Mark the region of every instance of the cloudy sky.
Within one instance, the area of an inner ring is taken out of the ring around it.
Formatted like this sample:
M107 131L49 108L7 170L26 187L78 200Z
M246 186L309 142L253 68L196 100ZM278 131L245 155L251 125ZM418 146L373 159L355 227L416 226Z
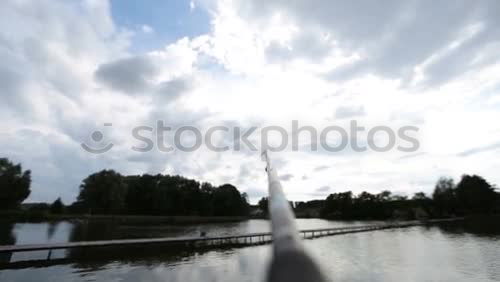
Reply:
M0 9L0 154L32 171L32 192L28 201L52 201L60 195L67 204L75 200L81 180L89 174L105 168L112 168L124 174L159 173L179 174L216 184L231 183L248 193L253 203L266 194L266 180L259 152L250 150L214 152L204 146L193 152L151 150L144 153L130 149L141 144L130 133L135 126L154 126L159 119L170 127L193 126L204 132L212 126L248 128L276 125L291 129L291 120L320 129L333 125L347 128L352 120L365 127L386 126L396 131L403 126L417 126L418 151L408 152L394 149L384 152L343 150L339 152L312 151L307 134L300 135L299 151L288 149L272 154L289 198L294 201L322 198L331 193L347 190L377 192L386 188L408 196L418 191L430 192L439 176L459 177L464 173L481 175L494 184L500 182L500 2L494 0L460 1L379 1L219 0L169 1L101 0L69 1L57 0L3 0ZM97 147L113 142L113 148L104 154L91 154L82 149L81 142ZM220 132L213 137L217 144L230 144L232 136ZM96 129L103 133L103 140L94 143L90 136ZM189 144L193 137L186 133L182 139ZM333 134L328 139L335 144L340 139ZM368 138L361 133L359 143L366 143ZM383 136L377 136L375 142L384 142ZM261 130L251 138L258 141Z

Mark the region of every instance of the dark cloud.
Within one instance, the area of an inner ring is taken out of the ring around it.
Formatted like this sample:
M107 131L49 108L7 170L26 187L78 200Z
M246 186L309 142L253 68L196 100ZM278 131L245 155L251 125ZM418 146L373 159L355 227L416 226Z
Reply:
M337 109L335 113L335 118L340 119L344 119L357 117L366 115L365 111L363 106L356 106L350 107L346 106L342 106L338 108Z
M323 165L319 165L321 166L318 166L314 168L314 171L319 172L317 171L322 171L327 169L331 167L329 166Z
M458 154L458 156L463 157L465 157L473 155L484 152L491 151L495 150L500 149L500 142L497 142L489 145L478 147L473 148L462 152Z
M158 96L158 100L168 103L178 98L181 94L190 90L194 88L194 78L189 76L183 76L185 77L180 77L172 79L168 81L163 82L158 85L156 89L156 95Z
M23 76L15 71L6 66L1 65L0 68L0 96L3 102L4 103L8 103L11 105L19 105L22 95L21 91L22 91L24 81L23 80Z
M424 113L420 112L410 112L404 111L406 112L399 112L391 114L390 119L391 121L400 122L413 125L423 125L425 122L424 116L423 118Z
M323 186L318 188L315 190L315 192L320 193L328 192L331 188L332 187L327 186Z
M284 175L280 175L279 178L280 180L284 181L288 181L293 178L293 175L291 174L282 174Z
M425 152L419 152L417 153L409 154L402 156L397 159L402 160L408 159L420 157L428 154Z
M100 65L96 71L95 74L96 79L111 88L125 93L134 94L143 94L151 89L152 85L151 80L159 71L149 56L135 56Z

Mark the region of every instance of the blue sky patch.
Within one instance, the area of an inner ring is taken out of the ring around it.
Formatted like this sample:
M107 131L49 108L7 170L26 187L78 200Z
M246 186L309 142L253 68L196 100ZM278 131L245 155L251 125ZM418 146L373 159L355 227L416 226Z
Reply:
M117 26L126 28L137 32L132 41L131 52L138 53L159 49L166 45L186 36L191 38L208 32L210 28L210 20L208 12L204 7L195 6L192 10L189 1L174 0L160 1L114 0L111 1L111 9L113 20ZM149 31L146 25L152 28L152 32Z

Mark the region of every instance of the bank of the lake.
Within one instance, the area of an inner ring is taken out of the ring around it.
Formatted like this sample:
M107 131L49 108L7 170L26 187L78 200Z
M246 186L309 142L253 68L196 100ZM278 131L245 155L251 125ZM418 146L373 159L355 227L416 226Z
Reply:
M0 213L0 220L4 222L19 223L36 223L61 221L82 220L99 221L126 222L136 224L185 224L206 223L229 222L236 222L250 219L249 217L243 216L163 216L141 215L123 215L119 214L113 215L103 215L95 214L91 215L85 214L62 214L38 213L23 211L5 211Z

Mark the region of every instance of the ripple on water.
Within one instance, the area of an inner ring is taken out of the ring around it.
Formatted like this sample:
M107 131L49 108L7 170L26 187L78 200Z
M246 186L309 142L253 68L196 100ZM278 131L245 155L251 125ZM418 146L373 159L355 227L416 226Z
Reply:
M500 234L477 234L461 228L437 227L413 227L404 229L382 230L373 232L357 233L305 241L306 246L332 281L500 281ZM40 268L0 271L0 281L35 281L39 282L68 281L170 281L174 282L197 281L242 281L247 282L264 280L271 253L271 247L267 245L243 248L190 252L181 252L174 255L169 254L138 258L129 257L112 261L96 262L84 262ZM262 220L251 220L246 222L237 223L219 224L149 228L145 230L161 237L170 234L195 234L202 229L209 234L233 234L251 232L264 232L269 230L269 222ZM15 234L21 243L47 238L47 225L40 224L27 226L19 225L15 227ZM74 232L82 232L83 228L71 228L71 224L63 224L57 228L51 227L52 238L67 238L63 240L88 236L95 238L99 236L99 230L87 230L88 234L74 234ZM299 228L304 229L333 227L349 224L363 224L355 221L350 223L319 220L298 220ZM116 230L139 233L126 234L130 236L142 236L143 229L129 227Z

